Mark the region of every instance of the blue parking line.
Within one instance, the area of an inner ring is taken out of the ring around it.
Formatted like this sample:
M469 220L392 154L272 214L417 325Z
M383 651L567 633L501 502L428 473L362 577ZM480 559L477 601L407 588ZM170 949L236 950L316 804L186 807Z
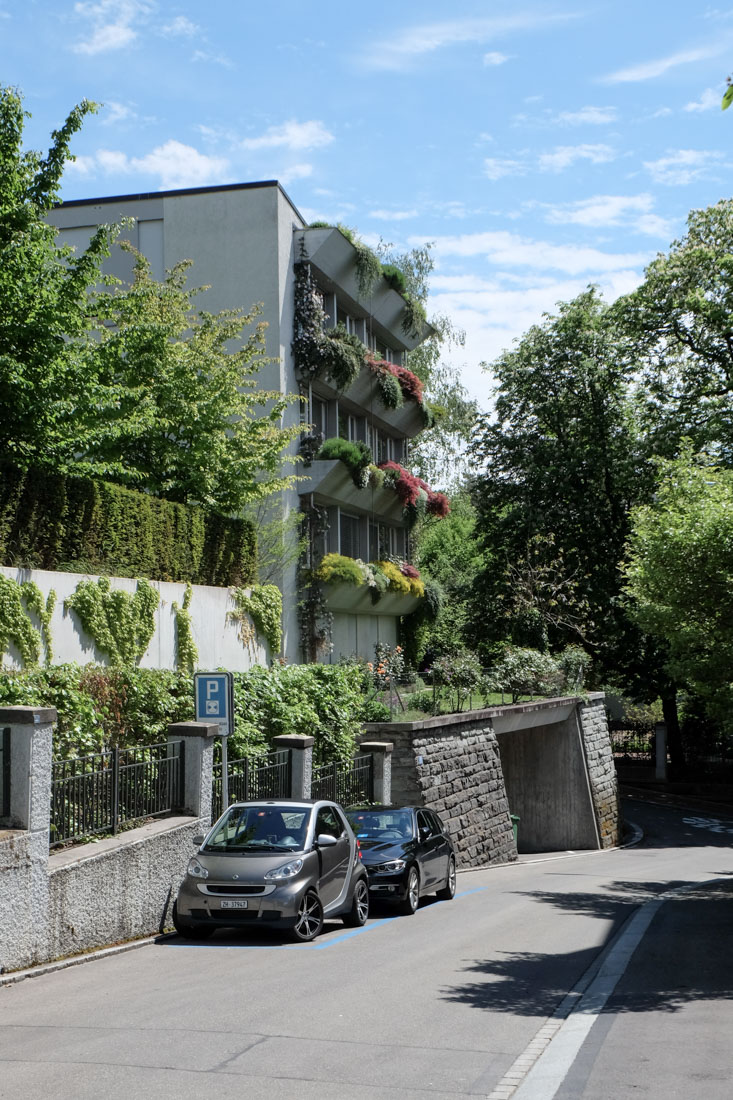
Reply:
M172 942L166 940L166 945L171 947L216 950L323 950L349 939L401 919L399 915L378 919L358 928L350 929L338 935L323 939L314 942L301 944L297 943L273 945L269 944L223 944ZM485 891L489 887L479 887L471 890L467 890L456 894L454 900L473 895ZM418 910L415 915L426 912L443 902L437 902L422 910Z

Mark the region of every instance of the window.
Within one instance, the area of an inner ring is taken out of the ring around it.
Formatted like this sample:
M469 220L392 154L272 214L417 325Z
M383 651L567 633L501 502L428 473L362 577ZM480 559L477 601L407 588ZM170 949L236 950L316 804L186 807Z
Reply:
M344 830L343 824L334 810L329 807L322 807L318 812L316 822L315 833L316 837L322 834L330 835L338 839L342 834Z
M355 558L360 558L360 547L359 530L360 522L358 517L341 512L339 522L340 545L339 552L344 556Z
M369 554L370 560L383 560L396 557L400 558L404 556L404 531L400 528L382 523L369 522Z
M353 442L359 439L359 418L351 414L343 412L339 412L338 423L339 421L339 437Z
M314 433L320 433L324 439L327 437L327 402L317 396L313 395L311 399L311 419Z

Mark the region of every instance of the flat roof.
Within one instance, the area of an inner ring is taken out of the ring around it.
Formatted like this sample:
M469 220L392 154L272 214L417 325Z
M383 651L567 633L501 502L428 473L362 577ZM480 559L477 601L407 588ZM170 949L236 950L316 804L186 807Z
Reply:
M306 226L307 222L280 183L276 180L247 182L155 191L116 195L93 197L81 199L64 200L54 203L54 207L74 207L126 201L153 200L151 199L243 190L271 187L278 188L295 213Z

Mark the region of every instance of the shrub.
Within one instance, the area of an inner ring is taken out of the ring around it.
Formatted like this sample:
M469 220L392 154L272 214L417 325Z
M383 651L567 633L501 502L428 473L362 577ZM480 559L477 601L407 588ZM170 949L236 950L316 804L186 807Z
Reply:
M405 277L402 271L395 265L390 263L382 264L382 274L389 285L393 289L404 296L407 292L407 286Z
M316 456L317 459L336 459L341 461L348 469L357 488L365 488L368 484L373 463L371 451L366 444L360 441L349 441L338 437L325 440L321 446Z
M487 681L491 691L511 693L512 702L517 702L522 695L551 695L559 690L564 682L562 671L556 660L548 654L532 649L507 645L492 666Z
M366 348L359 338L349 332L340 324L326 331L320 349L323 368L338 390L345 390L356 380L365 361Z
M322 560L316 572L317 577L325 583L334 584L342 583L356 585L365 584L365 577L363 567L354 559L334 553L328 553Z

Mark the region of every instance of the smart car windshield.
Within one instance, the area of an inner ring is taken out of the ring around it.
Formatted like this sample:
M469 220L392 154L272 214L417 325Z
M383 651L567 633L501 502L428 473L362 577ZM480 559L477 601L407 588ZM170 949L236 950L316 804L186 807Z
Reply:
M310 813L309 808L266 806L232 806L220 821L204 846L206 851L278 851L293 852L303 850Z
M412 816L411 812L406 810L352 810L348 815L352 828L359 839L392 840L410 839L414 836Z

